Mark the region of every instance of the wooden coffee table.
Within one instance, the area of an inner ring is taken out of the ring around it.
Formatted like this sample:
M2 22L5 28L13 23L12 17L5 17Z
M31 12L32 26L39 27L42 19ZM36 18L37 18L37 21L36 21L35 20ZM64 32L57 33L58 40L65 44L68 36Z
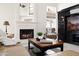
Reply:
M43 52L49 49L56 48L58 47L62 49L60 50L63 51L63 46L64 42L63 41L59 41L55 43L57 44L50 43L52 44L48 43L50 44L46 43L48 44L44 43L45 44L41 43L40 42L40 41L35 40L37 39L28 39L28 50L30 50L30 43L37 47L38 48Z

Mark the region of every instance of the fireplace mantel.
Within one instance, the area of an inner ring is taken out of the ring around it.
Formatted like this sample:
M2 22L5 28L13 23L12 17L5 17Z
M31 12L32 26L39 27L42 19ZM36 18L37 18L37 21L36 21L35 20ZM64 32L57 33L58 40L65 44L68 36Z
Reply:
M37 22L33 21L17 21L18 26L19 25L26 24L37 24Z

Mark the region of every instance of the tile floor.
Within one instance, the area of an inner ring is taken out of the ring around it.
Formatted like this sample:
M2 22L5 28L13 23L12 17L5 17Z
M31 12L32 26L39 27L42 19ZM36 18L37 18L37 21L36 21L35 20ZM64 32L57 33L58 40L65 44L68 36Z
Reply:
M73 50L79 52L79 46L77 45L66 43L64 43L64 50Z

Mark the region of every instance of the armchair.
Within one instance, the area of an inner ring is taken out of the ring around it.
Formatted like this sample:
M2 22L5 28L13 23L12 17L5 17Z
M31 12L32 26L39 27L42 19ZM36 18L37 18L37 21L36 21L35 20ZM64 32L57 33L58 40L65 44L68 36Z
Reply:
M7 36L5 32L0 29L0 35L1 39L0 37L0 42L2 42L2 44L6 45L4 46L9 45L16 45L17 43L17 41L13 38L14 39L8 38L7 37Z
M17 43L18 42L14 39L7 38L2 41L2 42L5 46L8 45L16 45Z
M55 28L53 28L49 30L46 29L46 36L47 38L56 39L57 37L57 35L55 31Z

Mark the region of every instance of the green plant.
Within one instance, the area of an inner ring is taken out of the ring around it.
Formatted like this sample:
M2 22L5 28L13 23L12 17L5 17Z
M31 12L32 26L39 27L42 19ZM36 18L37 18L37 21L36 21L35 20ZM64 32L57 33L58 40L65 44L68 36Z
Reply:
M44 34L41 32L37 32L38 37L39 36L42 36Z

